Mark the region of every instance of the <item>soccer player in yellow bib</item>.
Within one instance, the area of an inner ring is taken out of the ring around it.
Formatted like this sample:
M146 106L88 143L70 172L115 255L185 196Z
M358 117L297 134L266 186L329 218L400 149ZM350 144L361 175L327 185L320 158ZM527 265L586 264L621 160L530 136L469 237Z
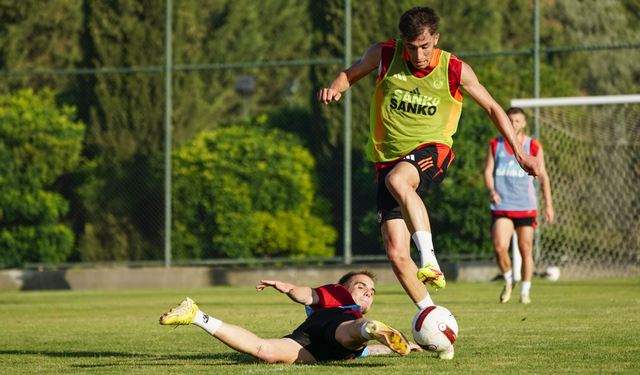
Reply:
M449 53L436 48L439 38L437 31L439 18L432 8L416 7L405 12L399 20L400 39L376 43L369 48L361 59L339 74L329 85L318 92L317 98L320 103L328 104L340 99L342 92L373 71L378 71L378 83L372 99L370 114L370 136L366 149L368 158L376 164L378 185L377 209L379 222L388 258L395 274L409 296L420 310L434 304L423 284L429 282L436 288L444 288L445 280L435 256L427 210L420 196L441 183L454 156L451 150L452 136L456 130L462 107L462 89L483 108L513 150L516 159L527 174L537 177L540 167L538 159L527 154L523 149L505 112L480 83L471 67ZM410 255L411 238L420 252L422 268L418 269Z

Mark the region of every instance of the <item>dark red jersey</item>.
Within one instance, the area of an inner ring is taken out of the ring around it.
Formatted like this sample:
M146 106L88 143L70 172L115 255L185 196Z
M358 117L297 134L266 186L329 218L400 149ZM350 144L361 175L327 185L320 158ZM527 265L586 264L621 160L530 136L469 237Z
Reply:
M316 292L319 298L318 304L308 306L312 311L316 311L325 308L340 307L345 309L345 313L352 313L357 314L358 318L362 318L359 305L357 305L350 293L344 286L337 284L329 284L314 289Z

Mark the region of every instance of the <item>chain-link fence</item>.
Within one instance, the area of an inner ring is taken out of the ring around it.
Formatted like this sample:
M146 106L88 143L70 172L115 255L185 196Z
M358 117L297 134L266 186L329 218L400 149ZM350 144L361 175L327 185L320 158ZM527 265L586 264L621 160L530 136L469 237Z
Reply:
M540 108L540 131L548 172L553 180L553 198L557 221L552 225L540 225L540 251L536 264L541 268L552 265L562 267L564 278L583 279L597 277L637 277L640 263L640 104L611 104L607 105L544 107Z
M395 8L349 1L271 1L258 5L250 1L166 1L166 9L146 0L83 2L79 0L47 4L52 10L18 3L15 13L5 12L2 20L16 27L8 40L26 45L22 54L5 50L2 92L9 97L28 87L36 93L23 96L27 102L47 89L54 93L54 107L72 106L75 113L49 112L83 124L85 133L72 135L65 127L41 131L52 136L50 155L59 154L59 145L78 139L82 146L45 181L24 183L31 175L17 165L6 173L16 175L14 188L3 187L3 195L28 197L15 212L35 212L29 217L7 215L10 198L3 202L3 267L59 266L109 264L252 264L298 262L335 262L385 259L375 208L376 185L375 168L364 156L370 100L376 77L366 77L350 90L350 97L323 107L316 102L315 94L373 43L397 36L397 17L414 4L402 3ZM488 140L497 134L480 107L466 104L453 147L457 156L443 185L425 198L435 237L436 250L440 259L473 259L493 257L489 229L490 216L481 175ZM485 43L485 51L468 52L474 44L455 44L464 38L441 38L440 46L473 65L483 82L494 82L494 97L504 103L514 95L531 92L532 56L596 49L637 49L637 43L530 49L530 30L522 29L524 42L509 45L512 49L492 50L493 41ZM459 9L438 2L442 19L454 20ZM37 12L58 16L56 22L37 22ZM11 150L34 150L27 136ZM506 91L504 82L513 79L528 83ZM460 29L452 22L443 24L443 34ZM482 22L496 22L485 18L477 22L459 21L483 29ZM48 199L56 209L33 208ZM28 40L49 33L47 44ZM553 59L549 57L547 76L553 78ZM531 23L530 10L522 9L518 12ZM26 108L21 118L44 115L32 114ZM58 163L52 156L41 165ZM45 200L42 191L54 194Z

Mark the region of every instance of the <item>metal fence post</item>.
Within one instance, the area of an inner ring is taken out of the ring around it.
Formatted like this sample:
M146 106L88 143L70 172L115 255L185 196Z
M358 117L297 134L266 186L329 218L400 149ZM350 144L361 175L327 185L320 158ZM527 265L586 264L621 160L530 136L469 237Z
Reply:
M534 32L533 39L533 68L534 79L533 84L534 98L540 98L540 0L534 0L533 28ZM540 141L540 107L534 107L534 138ZM540 231L537 226L534 230L534 237L533 254L535 259L539 259L540 255ZM536 179L536 193L539 197L540 185Z
M344 264L352 264L352 197L352 186L351 127L351 105L352 99L351 90L347 90L345 94L344 121L344 246ZM344 60L345 70L351 65L351 0L345 0L345 41Z
M171 99L172 91L172 41L172 0L165 0L166 11L165 28L165 65L164 69L165 77L164 83L165 103L165 116L164 120L165 142L165 220L164 259L165 267L170 269L171 263L171 168L171 125L172 103Z

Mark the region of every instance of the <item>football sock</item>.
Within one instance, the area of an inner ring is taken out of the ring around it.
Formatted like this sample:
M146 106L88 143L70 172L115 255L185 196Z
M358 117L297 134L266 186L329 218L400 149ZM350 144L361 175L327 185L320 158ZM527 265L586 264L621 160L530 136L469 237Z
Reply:
M365 322L361 327L361 333L364 339L369 340L375 339L367 332L366 333L366 329L365 329L367 324Z
M196 316L195 316L193 324L203 329L211 335L214 335L222 323L223 322L210 316L200 311L196 311Z
M435 255L434 247L432 241L432 237L431 233L424 231L417 231L411 236L417 248L420 255L421 261L420 267L427 264L431 264L439 266Z
M529 295L529 293L531 286L531 281L521 281L521 295Z
M414 304L421 310L428 307L433 306L435 305L430 296L431 295L427 295L424 299Z
M508 285L512 285L513 283L513 272L514 271L510 270L506 272L505 271L504 276L505 284Z

